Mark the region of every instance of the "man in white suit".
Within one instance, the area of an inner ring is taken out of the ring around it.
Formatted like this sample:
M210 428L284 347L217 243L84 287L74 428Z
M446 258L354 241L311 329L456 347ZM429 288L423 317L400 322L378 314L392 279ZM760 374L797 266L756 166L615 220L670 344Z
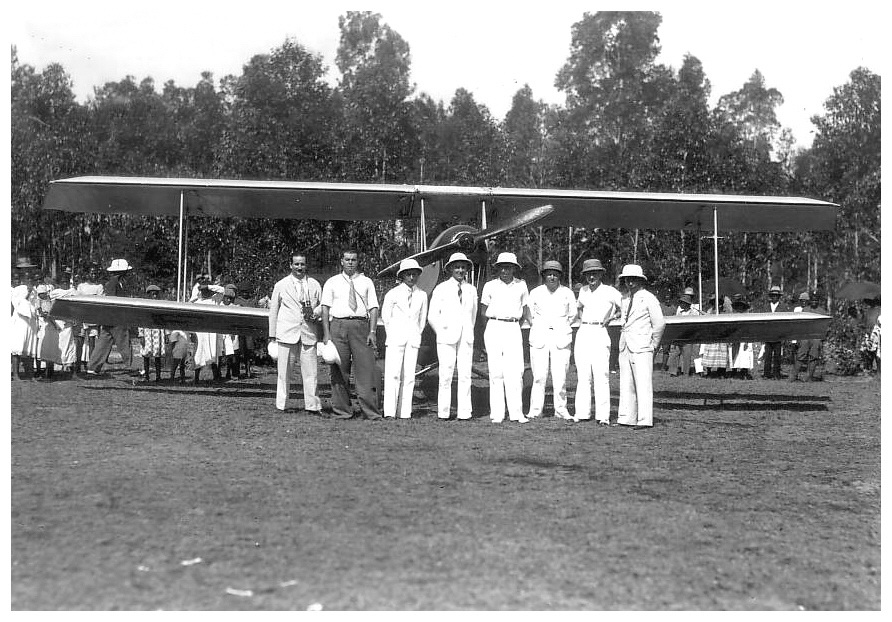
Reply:
M665 326L662 309L656 297L644 288L648 281L639 265L629 264L624 266L620 276L621 286L629 291L629 297L622 300L621 314L622 326L619 343L620 389L620 398L618 414L618 423L636 430L650 429L653 424L653 394L652 387L653 355L660 342Z
M529 301L531 326L529 334L530 362L533 378L528 419L539 417L543 411L547 378L550 370L552 379L553 391L554 417L572 421L567 408L566 378L570 361L572 337L571 325L577 314L577 302L572 290L559 282L564 272L560 261L550 260L544 262L540 274L545 282L530 292Z
M321 287L318 281L306 275L307 264L306 257L300 253L291 256L291 273L276 283L270 298L268 340L274 341L278 352L277 361L277 380L276 409L285 412L294 358L299 358L304 394L304 410L318 414L321 410L321 401L317 395L317 322L321 313Z
M399 417L405 419L411 418L413 392L415 384L415 371L422 332L427 320L428 303L427 294L415 285L422 270L420 266L413 258L401 261L396 277L402 282L385 294L381 310L381 315L386 331L386 348L384 368L384 386L383 417L388 418L395 418L399 404Z
M457 420L471 420L471 377L474 335L478 304L476 288L466 280L472 264L465 254L459 252L451 255L443 269L452 276L435 288L431 297L428 321L436 334L439 370L438 413L439 420L448 420L450 416L452 379L457 367L458 379L457 404Z

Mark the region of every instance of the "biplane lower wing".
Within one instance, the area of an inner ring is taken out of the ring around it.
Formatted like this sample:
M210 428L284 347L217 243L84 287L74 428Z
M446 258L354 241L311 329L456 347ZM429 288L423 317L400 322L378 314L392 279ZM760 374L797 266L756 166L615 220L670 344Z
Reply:
M778 313L731 313L715 315L683 316L667 316L662 342L668 343L770 342L794 339L825 339L831 320L830 316L808 312L780 312Z
M212 305L133 298L93 296L67 296L55 300L51 313L55 317L82 321L95 324L135 326L149 328L177 329L195 332L212 332L238 334L267 333L269 310L232 305Z
M237 334L264 333L268 330L268 310L229 305L208 305L133 298L90 296L71 296L57 299L52 308L52 316L105 325L121 325ZM758 342L798 339L824 338L830 323L830 316L807 312L789 313L751 313L690 316L667 316L663 343ZM618 339L619 325L617 321L607 328L613 340Z

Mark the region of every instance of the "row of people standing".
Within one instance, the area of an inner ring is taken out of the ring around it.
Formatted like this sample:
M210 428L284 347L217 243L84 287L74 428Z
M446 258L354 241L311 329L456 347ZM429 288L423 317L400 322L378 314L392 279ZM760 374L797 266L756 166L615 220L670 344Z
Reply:
M412 259L401 261L397 274L399 284L386 293L380 311L387 335L384 369L383 418L410 418L418 353L425 324L430 324L435 333L439 373L437 416L443 421L451 418L452 384L457 374L456 420L472 419L471 380L476 323L479 316L486 323L483 333L489 372L489 419L498 424L506 419L523 423L542 414L549 371L554 385L555 415L578 422L591 418L591 394L595 395L595 419L608 426L610 421L609 372L610 340L605 329L609 321L618 317L624 319L620 342L621 390L618 423L640 428L652 427L652 358L665 324L658 300L644 288L648 280L638 265L626 265L619 277L630 295L623 297L617 289L600 282L605 270L598 260L586 260L582 271L587 281L578 301L570 289L560 284L563 269L559 262L549 261L542 266L543 284L530 293L525 282L514 275L520 266L514 253L501 253L494 265L498 276L485 284L479 299L476 287L467 280L473 265L464 253L454 253L444 265L448 278L436 286L429 298L416 284L422 268ZM347 383L352 369L362 417L379 420L375 347L378 304L373 282L358 272L358 254L353 249L342 252L340 273L328 279L323 287L306 274L306 257L298 253L291 257L291 273L276 284L270 303L269 339L278 353L276 409L286 410L293 361L300 357L306 411L320 411L314 361L320 335L315 323L321 322L323 358L331 364L332 411L339 418L353 418ZM577 363L584 388L577 391L575 415L571 416L567 407L566 377L569 369L573 322L582 321L581 336L577 336ZM534 381L529 413L523 414L521 401L524 364L520 323L530 322L530 355Z

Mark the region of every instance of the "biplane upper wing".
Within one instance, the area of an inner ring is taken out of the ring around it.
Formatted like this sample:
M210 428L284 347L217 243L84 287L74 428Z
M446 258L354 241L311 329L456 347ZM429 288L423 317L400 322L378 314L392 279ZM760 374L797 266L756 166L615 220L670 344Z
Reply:
M151 216L178 216L181 206L188 216L339 220L378 220L420 218L423 204L425 217L447 222L467 223L478 218L483 203L489 220L511 220L531 208L549 204L554 206L554 211L537 225L554 226L712 231L716 214L720 231L792 231L833 229L837 205L811 198L717 194L654 193L581 190L378 184L90 176L51 181L43 208L77 212L122 213Z

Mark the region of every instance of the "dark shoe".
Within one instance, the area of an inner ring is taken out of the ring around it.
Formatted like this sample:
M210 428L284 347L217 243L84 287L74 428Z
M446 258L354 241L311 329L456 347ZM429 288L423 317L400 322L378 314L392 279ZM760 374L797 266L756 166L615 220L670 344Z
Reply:
M633 431L646 430L653 428L650 426L636 425L631 428Z

